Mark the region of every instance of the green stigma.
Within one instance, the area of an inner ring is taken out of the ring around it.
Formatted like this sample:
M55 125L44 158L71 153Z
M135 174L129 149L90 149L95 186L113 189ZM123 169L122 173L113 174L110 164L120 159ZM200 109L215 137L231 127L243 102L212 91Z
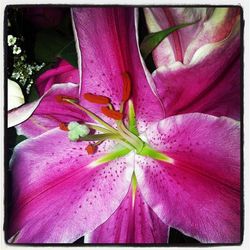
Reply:
M78 124L80 123L73 121L75 122L70 122L68 125L69 132L68 133L68 137L70 140L71 141L76 141L80 139L80 138L85 136L89 134L90 130L87 126L83 124Z

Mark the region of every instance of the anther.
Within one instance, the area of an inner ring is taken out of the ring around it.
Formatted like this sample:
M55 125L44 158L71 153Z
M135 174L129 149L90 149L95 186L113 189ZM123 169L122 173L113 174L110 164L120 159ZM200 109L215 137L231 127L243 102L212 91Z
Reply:
M109 98L105 96L97 95L90 93L85 93L83 96L86 100L92 103L101 104L108 104L110 103L110 99Z
M55 98L57 102L65 104L66 102L67 104L70 103L66 100L69 100L75 103L79 102L78 101L78 100L72 97L63 95L59 95L55 96Z
M89 155L91 155L95 153L97 149L97 147L95 145L91 144L89 144L85 149Z
M116 120L122 120L123 118L123 114L118 111L112 110L107 107L101 107L101 112L108 117Z
M122 101L125 102L128 100L131 94L131 80L130 76L128 72L124 72L123 74L122 72L123 86L123 94Z
M61 122L59 125L59 128L64 131L69 131L69 130L66 124Z

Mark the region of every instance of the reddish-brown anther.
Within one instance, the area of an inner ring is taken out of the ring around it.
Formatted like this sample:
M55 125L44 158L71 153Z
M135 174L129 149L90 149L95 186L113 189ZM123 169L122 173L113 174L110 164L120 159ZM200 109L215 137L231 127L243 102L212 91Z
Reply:
M77 99L73 98L69 96L62 95L59 95L55 96L56 101L60 103L66 104L70 103L67 101L67 99L72 101L77 102Z
M131 92L131 80L130 76L128 72L124 72L123 74L122 72L123 86L123 94L122 101L124 101L124 102L128 100L130 98Z
M108 117L116 120L122 120L123 118L123 114L118 111L112 110L107 107L101 107L101 112Z
M64 131L69 131L69 130L66 124L61 122L59 125L59 128Z
M91 155L95 153L97 148L95 145L91 144L89 144L85 149L89 155Z
M97 95L90 93L85 93L83 96L87 101L98 104L106 104L110 103L110 99L109 98L105 96Z

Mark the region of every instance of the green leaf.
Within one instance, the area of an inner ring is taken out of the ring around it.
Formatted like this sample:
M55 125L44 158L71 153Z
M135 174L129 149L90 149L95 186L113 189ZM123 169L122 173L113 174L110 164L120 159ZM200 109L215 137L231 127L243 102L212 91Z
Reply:
M175 31L193 24L195 23L185 23L187 24L182 24L172 27L166 29L158 32L152 33L146 36L143 40L140 46L140 50L142 55L145 60L149 54L155 49L164 38Z
M42 31L37 33L35 45L35 56L36 60L40 63L44 62L46 63L55 62L58 54L65 46L69 41L65 36L60 33L55 31L56 30L44 30Z
M57 57L58 58L62 58L66 60L71 64L76 67L77 67L77 55L74 42L74 38L70 36L70 37L55 30L49 29L45 30L43 30L37 33L35 45L35 56L36 60L40 63L44 62L47 63L51 63L56 62Z
M31 87L30 92L27 98L27 102L29 103L34 101L40 98L39 97L39 96L35 85L34 83Z
M23 135L17 135L15 143L16 145L27 139L28 138Z
M75 41L73 40L71 41L60 51L58 56L66 60L73 66L77 68L78 67L77 56L75 45Z

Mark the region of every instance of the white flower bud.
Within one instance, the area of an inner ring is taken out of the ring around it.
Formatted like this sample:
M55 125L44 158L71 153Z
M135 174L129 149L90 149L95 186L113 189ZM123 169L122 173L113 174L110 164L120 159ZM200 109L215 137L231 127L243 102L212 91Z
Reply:
M8 80L8 111L12 109L16 108L20 106L25 102L23 94L21 89L19 85L15 82L9 79Z

